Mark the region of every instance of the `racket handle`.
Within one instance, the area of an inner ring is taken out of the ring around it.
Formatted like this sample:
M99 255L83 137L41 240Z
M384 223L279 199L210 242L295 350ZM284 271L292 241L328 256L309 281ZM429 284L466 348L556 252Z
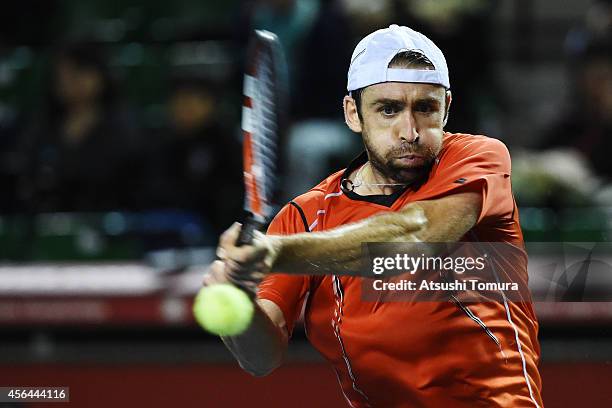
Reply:
M258 221L256 221L250 214L247 218L242 226L240 233L236 242L236 245L239 246L247 245L252 243L255 231L258 230L261 225Z

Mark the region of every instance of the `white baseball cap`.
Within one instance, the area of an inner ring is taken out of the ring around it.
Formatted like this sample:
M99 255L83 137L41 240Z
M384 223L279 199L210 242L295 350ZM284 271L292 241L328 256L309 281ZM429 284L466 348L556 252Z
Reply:
M378 30L368 35L359 42L352 55L348 75L347 90L350 92L371 85L384 82L408 82L438 84L450 89L450 83L448 69L445 58L441 50L428 38L424 35L407 27L394 24L387 28ZM435 70L394 68L387 67L391 61L399 52L414 51L422 54L431 61L434 66Z

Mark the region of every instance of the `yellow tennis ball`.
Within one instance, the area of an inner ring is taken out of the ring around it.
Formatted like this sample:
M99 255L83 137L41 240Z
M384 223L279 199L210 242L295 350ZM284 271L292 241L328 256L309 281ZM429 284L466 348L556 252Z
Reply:
M195 298L193 306L193 311L196 321L206 330L214 334L222 336L232 336L240 334L247 329L252 319L254 311L254 306L252 302L245 292L230 284L217 284L202 288L198 293Z

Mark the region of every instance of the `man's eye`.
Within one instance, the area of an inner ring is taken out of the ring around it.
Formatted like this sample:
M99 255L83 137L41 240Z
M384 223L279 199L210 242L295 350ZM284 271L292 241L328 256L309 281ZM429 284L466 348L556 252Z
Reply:
M396 107L390 105L386 105L381 108L381 111L384 115L389 116L390 116L394 114L398 112L397 111Z
M435 107L430 104L417 104L415 107L415 111L425 113L431 113L435 111L436 110Z

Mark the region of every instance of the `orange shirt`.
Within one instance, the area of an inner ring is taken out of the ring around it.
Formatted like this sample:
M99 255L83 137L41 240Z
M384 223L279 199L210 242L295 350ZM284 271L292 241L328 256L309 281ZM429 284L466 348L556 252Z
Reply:
M450 302L366 302L361 299L362 278L343 276L314 276L273 274L261 283L258 296L276 303L283 312L290 333L303 307L306 333L313 346L333 365L347 402L351 407L542 407L540 378L537 368L540 352L537 337L538 324L530 302L491 302L462 305ZM270 225L268 234L288 234L329 229L387 211L396 211L413 202L438 198L458 192L475 191L482 194L483 205L476 226L463 237L462 241L502 242L517 246L519 255L512 261L514 272L527 283L527 260L515 202L511 192L509 154L503 142L488 137L445 133L441 152L427 179L417 190L408 189L394 196L361 197L341 189L340 182L349 170L336 173L283 208ZM368 159L362 155L352 167L363 163Z

